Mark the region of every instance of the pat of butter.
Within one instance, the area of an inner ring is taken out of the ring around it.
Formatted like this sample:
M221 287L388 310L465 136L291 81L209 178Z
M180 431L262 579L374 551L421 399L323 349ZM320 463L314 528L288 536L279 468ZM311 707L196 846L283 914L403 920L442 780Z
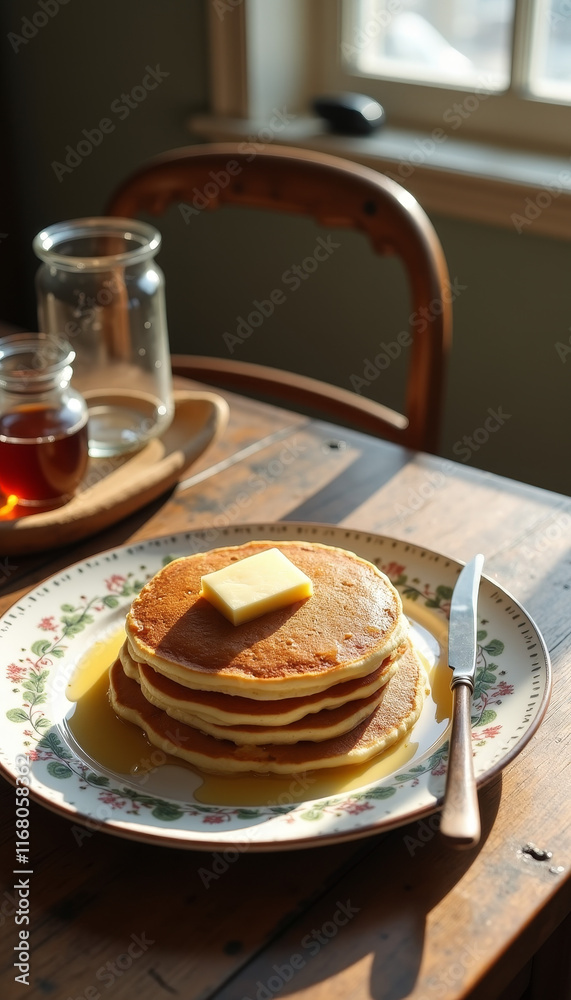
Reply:
M289 605L312 595L313 591L311 580L300 570L277 548L272 548L238 561L202 577L201 582L201 594L234 625L239 625L267 613Z

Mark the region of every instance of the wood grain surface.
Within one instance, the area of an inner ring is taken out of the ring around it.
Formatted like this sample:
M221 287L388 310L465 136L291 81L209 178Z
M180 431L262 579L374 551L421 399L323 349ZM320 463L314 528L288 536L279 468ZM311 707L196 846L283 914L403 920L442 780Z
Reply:
M8 516L0 519L0 551L5 554L16 555L56 549L99 532L144 506L178 483L193 462L224 429L228 411L226 402L217 393L184 390L174 391L174 412L172 422L162 436L153 438L142 448L135 453L109 458L90 459L86 472L75 496L63 506L17 516L17 506Z
M479 796L483 835L477 848L457 854L446 847L434 829L421 822L355 843L272 854L244 853L206 888L198 870L213 867L212 853L179 852L84 830L32 803L31 987L14 983L13 947L17 939L13 902L14 815L12 786L1 780L0 996L7 998L149 1000L178 996L188 1000L263 1000L293 996L298 1000L505 1000L569 1000L569 949L554 936L571 910L571 808L569 792L569 707L571 703L571 554L567 498L444 461L227 393L231 417L225 435L189 469L187 483L101 534L55 552L0 560L0 614L36 583L65 566L108 547L189 528L268 519L319 520L392 535L466 561L477 550L485 554L487 574L517 596L540 628L552 657L555 687L545 721L526 747ZM549 863L537 861L520 849L530 841L553 852ZM338 932L330 940L320 930L338 915Z

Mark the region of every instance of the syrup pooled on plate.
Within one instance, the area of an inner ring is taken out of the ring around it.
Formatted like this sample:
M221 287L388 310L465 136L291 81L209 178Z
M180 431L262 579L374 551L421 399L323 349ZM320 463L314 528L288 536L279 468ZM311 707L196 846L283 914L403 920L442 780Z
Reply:
M123 627L95 643L78 664L67 685L66 694L69 700L76 703L74 711L67 719L67 727L83 751L96 763L127 778L136 779L167 763L172 763L183 768L188 766L184 761L171 757L152 745L140 728L119 718L110 705L108 695L108 668L116 658L125 636Z
M168 764L199 777L202 783L187 793L203 804L239 806L287 805L352 791L404 769L418 751L419 743L412 738L423 717L406 737L364 764L317 770L291 775L236 774L227 776L204 773L181 759L167 754L149 742L139 727L118 717L111 707L108 696L108 668L116 657L124 639L123 628L94 645L80 662L68 685L67 696L76 702L75 710L67 720L67 725L77 743L93 761L133 782ZM423 710L435 725L434 740L442 732L451 712L450 673L440 651L446 647L418 622L412 622L415 645L428 676L430 691Z

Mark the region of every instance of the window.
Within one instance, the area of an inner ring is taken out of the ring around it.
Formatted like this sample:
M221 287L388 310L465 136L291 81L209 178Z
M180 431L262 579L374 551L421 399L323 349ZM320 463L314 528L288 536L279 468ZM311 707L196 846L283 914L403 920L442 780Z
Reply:
M533 46L530 62L530 85L533 92L541 97L571 103L571 0L538 0L536 8L536 18Z
M194 116L189 124L194 134L215 141L251 139L263 134L276 109L287 110L288 124L275 140L316 149L353 159L383 171L403 183L428 211L513 228L515 220L532 213L535 224L517 230L571 239L571 0L207 0L210 18L212 86L211 114ZM341 91L359 91L375 96L387 110L388 126L366 138L331 135L310 113L313 96Z
M338 47L330 50L324 66L328 84L339 89L367 91L385 105L392 123L414 127L434 127L456 104L462 119L463 137L474 137L557 153L569 153L571 137L571 0L338 0L337 11ZM466 100L469 93L480 95L477 102ZM329 3L329 17L336 4Z
M515 0L452 0L444 3L438 0L355 0L352 4L345 3L345 28L342 52L348 65L365 76L382 77L465 87L472 89L485 88L495 92L505 89L509 82L511 35Z

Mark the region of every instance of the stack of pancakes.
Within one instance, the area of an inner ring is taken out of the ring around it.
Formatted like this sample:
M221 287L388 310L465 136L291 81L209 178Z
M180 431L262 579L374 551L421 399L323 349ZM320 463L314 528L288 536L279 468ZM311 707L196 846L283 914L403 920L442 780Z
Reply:
M424 672L408 638L408 627L399 595L388 579L371 563L343 549L310 542L256 541L239 546L229 546L172 561L150 580L132 604L126 623L126 641L110 672L110 699L117 714L143 728L152 744L207 771L222 773L259 772L287 773L364 762L406 734L421 713L425 682ZM201 595L201 576L275 546L313 582L313 596L238 626L233 625Z

